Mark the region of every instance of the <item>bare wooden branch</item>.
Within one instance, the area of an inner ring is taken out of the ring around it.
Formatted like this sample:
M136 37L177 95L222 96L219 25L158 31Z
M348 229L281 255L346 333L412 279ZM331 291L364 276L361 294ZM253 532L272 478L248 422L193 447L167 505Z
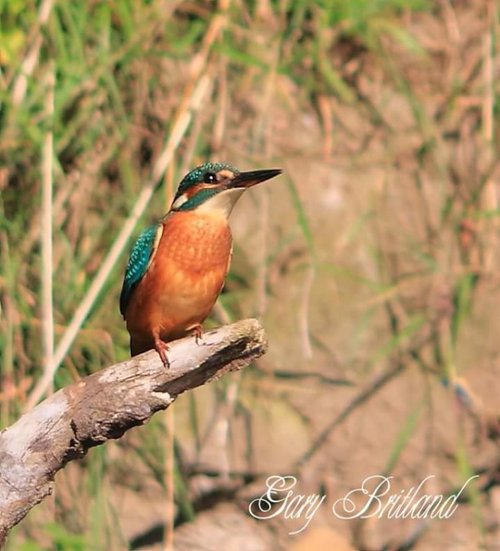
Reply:
M257 320L247 319L204 334L198 345L191 336L173 343L168 355L172 366L166 370L156 352L151 351L93 374L59 391L20 418L15 424L0 433L0 548L4 542L10 529L22 520L29 510L51 493L55 474L69 461L84 456L88 449L119 437L132 427L143 424L157 411L165 409L182 393L218 378L228 372L240 369L266 351L266 341L264 331Z

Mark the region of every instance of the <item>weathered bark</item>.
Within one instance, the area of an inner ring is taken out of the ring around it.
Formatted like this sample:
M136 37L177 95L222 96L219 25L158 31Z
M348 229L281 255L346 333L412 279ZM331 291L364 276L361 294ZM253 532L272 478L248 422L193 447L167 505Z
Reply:
M204 334L199 344L191 337L173 343L168 355L172 366L166 370L156 352L152 351L104 369L60 390L23 416L13 425L0 433L0 547L13 526L21 521L30 509L51 493L55 474L69 461L82 457L89 448L120 437L130 428L143 424L156 412L167 408L179 394L218 378L229 371L239 370L266 351L265 332L256 320L248 319Z

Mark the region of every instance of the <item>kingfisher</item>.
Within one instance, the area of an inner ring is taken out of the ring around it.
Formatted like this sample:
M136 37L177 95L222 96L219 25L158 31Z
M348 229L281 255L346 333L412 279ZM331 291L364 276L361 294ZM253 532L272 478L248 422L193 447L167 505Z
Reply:
M169 210L159 222L147 228L138 238L132 249L127 265L120 297L120 309L130 336L130 353L134 356L151 349L156 349L165 367L169 366L167 355L169 347L167 343L192 333L198 343L202 333L202 324L209 314L223 287L229 268L232 250L232 236L228 220L234 206L246 189L281 174L282 169L266 169L243 172L227 164L209 162L197 167L186 175L181 181Z

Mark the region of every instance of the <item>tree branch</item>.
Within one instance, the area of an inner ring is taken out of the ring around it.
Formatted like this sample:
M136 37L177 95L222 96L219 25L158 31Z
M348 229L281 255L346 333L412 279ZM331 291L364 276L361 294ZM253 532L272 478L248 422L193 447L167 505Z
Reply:
M11 528L22 520L29 510L51 493L55 474L69 461L84 456L88 449L121 436L132 427L143 424L157 411L165 409L182 393L218 378L228 372L240 369L265 352L267 344L263 329L257 320L247 319L204 334L199 344L189 337L173 343L168 353L171 365L169 369L165 369L156 352L152 351L104 369L60 390L23 416L13 425L0 433L0 548Z

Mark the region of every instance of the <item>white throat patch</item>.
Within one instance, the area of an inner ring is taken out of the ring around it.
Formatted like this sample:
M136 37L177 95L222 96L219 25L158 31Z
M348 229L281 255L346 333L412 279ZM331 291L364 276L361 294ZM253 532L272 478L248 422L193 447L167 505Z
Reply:
M188 199L187 195L184 193L176 199L174 203L172 205L171 209L177 209L183 205Z
M235 204L245 190L244 188L231 188L218 193L201 204L196 210L200 212L204 212L216 214L221 214L227 218L230 214Z

